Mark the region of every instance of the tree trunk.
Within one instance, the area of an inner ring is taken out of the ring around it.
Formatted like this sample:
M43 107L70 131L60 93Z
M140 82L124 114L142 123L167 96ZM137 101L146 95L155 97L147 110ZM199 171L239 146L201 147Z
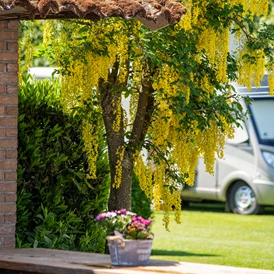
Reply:
M110 168L111 178L110 194L108 206L108 210L126 209L130 211L131 205L132 175L133 169L133 155L131 150L126 149L124 155L121 165L122 165L122 170L121 183L119 188L113 187L116 174L116 168L120 155L116 155L118 150L125 147L124 125L123 118L123 113L121 110L121 115L119 129L115 131L113 127L116 117L117 101L120 105L121 92L119 90L119 86L116 82L118 73L119 63L117 62L112 70L109 74L107 83L101 80L99 84L100 98L102 110L103 118L105 126L108 146L108 151Z
M120 187L118 189L111 186L110 191L110 195L108 205L109 210L124 209L130 210L131 208L131 203L132 183L133 163L133 159L132 155L125 155L124 159L122 163L122 178ZM113 169L112 167L111 173L115 173L115 165ZM113 180L114 176L111 176L111 182L113 185Z
M107 82L100 80L99 87L101 107L106 131L111 178L110 195L108 205L108 210L111 211L121 209L131 210L132 178L134 164L133 156L136 149L140 149L144 141L151 119L154 107L153 89L150 81L148 80L150 75L147 73L147 77L144 77L142 81L142 89L140 92L137 112L129 142L126 146L125 140L123 116L123 111L121 111L121 117L118 131L112 128L116 118L116 113L117 103L120 103L121 93L119 83L117 83L117 78L119 66L118 61L109 73ZM121 182L119 189L114 186L117 169L117 164L120 159L117 153L121 148L125 148L124 156L121 165L122 167Z

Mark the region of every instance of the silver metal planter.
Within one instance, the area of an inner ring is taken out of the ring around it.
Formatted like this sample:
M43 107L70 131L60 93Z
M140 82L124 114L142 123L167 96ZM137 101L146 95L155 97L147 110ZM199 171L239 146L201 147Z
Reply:
M149 263L153 239L143 240L126 240L121 237L117 236L107 236L109 251L110 252L111 260L112 265L123 266L144 266L149 264Z

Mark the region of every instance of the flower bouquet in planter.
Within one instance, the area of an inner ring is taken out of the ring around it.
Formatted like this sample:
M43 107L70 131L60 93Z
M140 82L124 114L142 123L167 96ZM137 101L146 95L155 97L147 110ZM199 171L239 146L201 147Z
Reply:
M123 209L115 211L109 212L105 212L98 215L95 219L97 221L106 229L108 245L111 258L112 265L129 266L133 266L148 265L151 252L153 237L154 236L152 232L150 232L149 227L152 221L151 219L145 219L139 216L132 212Z

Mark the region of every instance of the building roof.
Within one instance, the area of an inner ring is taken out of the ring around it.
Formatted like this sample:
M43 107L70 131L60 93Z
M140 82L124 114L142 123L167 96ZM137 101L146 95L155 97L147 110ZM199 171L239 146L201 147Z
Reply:
M0 20L19 19L17 20L38 19L54 19L77 18L82 18L95 21L109 17L120 17L126 19L135 18L151 29L154 30L179 22L184 14L186 13L186 9L180 3L175 0L0 0Z

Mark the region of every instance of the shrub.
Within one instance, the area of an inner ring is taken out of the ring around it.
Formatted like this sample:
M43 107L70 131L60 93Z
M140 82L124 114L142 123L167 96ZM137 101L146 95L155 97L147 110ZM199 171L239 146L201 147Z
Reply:
M140 189L139 182L137 177L134 173L133 175L132 184L132 211L134 212L139 216L141 216L147 219L152 217L151 202L147 197L144 192Z
M83 151L83 142L79 125L79 117L74 117L70 114L62 112L60 101L58 82L53 80L37 81L27 76L23 78L19 96L19 113L18 136L19 150L18 161L18 189L17 212L17 227L16 231L17 247L39 247L96 252L104 252L105 234L95 224L93 220L95 216L106 209L109 185L108 170L108 163L106 153L106 145L100 137L99 155L97 163L97 180L86 179L88 169L87 156Z

